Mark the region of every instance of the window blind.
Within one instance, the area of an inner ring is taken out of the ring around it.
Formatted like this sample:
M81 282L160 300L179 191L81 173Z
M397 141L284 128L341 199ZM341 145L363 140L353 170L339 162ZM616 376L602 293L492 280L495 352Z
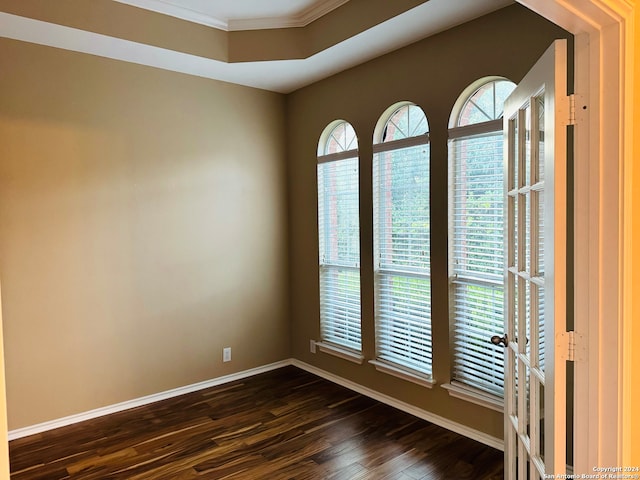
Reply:
M320 267L320 302L321 334L322 340L357 351L361 351L360 319L361 315L360 300L360 273L359 208L358 165L357 151L351 151L344 154L342 159L323 162L321 156L317 167L318 187L319 263Z
M505 274L504 229L503 114L503 102L515 88L515 84L505 79L486 81L464 98L460 110L454 112L449 133L449 233L450 313L452 337L452 379L474 388L500 396L504 394L504 371L503 350L490 343L491 336L504 332L504 278Z
M426 134L422 144L414 138L376 145L373 162L374 202L375 295L376 301L376 347L378 359L430 376L432 371L430 264L429 147Z
M504 197L502 152L503 147L502 130L469 137L460 137L449 142L452 155L450 222L450 271L451 277L450 300L453 329L453 379L473 387L498 395L503 395L504 387L503 351L489 342L490 336L504 331L504 280L503 213Z

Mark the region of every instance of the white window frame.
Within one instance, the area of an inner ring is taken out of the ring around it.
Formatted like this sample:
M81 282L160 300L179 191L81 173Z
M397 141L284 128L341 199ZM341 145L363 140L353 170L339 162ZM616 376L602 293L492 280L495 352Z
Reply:
M430 327L427 332L429 355L427 364L418 368L408 355L405 360L397 355L397 340L391 340L384 334L393 330L392 324L394 320L387 313L383 313L382 304L387 304L393 301L393 297L384 288L385 281L395 278L428 280L430 286L430 265L426 268L396 268L382 264L381 241L382 230L380 216L380 183L378 169L379 156L387 152L429 145L428 122L424 114L426 132L413 136L411 131L406 138L384 141L384 132L394 114L406 106L417 106L410 102L401 102L389 107L380 118L374 134L373 158L374 234L374 261L376 356L370 363L379 371L431 389L435 382L433 378L430 298L424 300L429 306L428 322ZM421 315L418 311L410 310L405 318L396 320L400 323L413 323ZM418 343L407 348L420 350L424 347L415 332L409 334L409 338L415 336ZM427 153L426 167L427 180L430 181L430 153Z
M316 343L320 351L360 364L363 360L361 334L361 308L359 234L359 173L357 139L354 132L355 149L348 145L334 152L327 152L329 142L336 131L341 127L354 129L347 121L337 120L328 125L323 132L318 143L317 162L319 267L320 335L320 341ZM330 217L334 212L337 217L338 211L332 212L323 204L330 200L325 197L324 185L321 185L328 166L336 167L341 163L355 169L353 181L356 185L355 206L352 199L348 207L352 216L351 208L356 210L358 236L355 247L356 253L348 258L335 258L325 252L328 237L339 242L338 233L331 230L334 222ZM346 275L351 277L348 288L336 281L335 276ZM358 292L347 292L355 288Z
M498 388L489 381L483 382L481 377L486 374L500 380L503 376L502 350L491 351L493 347L489 342L489 338L503 329L503 320L501 316L495 320L495 326L478 333L482 337L486 336L487 352L493 355L495 361L484 364L480 361L474 362L470 354L468 363L458 355L457 349L470 350L475 342L458 335L458 329L464 334L466 328L471 334L473 319L467 324L457 324L457 318L466 315L457 310L456 295L464 294L464 287L488 287L504 291L503 262L498 262L500 276L477 273L464 275L464 268L457 268L456 243L456 217L459 213L456 208L457 178L456 164L459 142L465 139L479 139L498 134L502 137L503 126L501 118L458 126L459 119L463 109L477 90L494 82L511 81L502 77L485 77L474 82L461 93L452 111L449 128L449 204L448 208L449 238L448 262L449 266L449 301L451 360L452 370L450 383L442 385L452 396L498 411L502 411L504 390ZM460 307L470 307L474 300L469 297L463 298ZM503 187L502 176L496 183L496 188L502 195ZM502 165L502 149L499 149L500 163ZM503 300L498 302L501 313ZM457 377L456 372L467 372Z

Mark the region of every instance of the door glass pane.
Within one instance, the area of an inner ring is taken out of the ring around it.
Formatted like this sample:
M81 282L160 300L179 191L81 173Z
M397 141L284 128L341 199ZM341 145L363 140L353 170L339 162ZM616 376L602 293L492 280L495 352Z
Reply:
M509 340L512 341L517 337L519 312L518 307L518 290L519 278L513 274L510 273L510 277L512 282L513 288L512 306L513 310L513 322L509 326L508 332L509 336Z
M533 238L532 237L533 242L531 246L532 250L531 257L531 269L530 273L532 277L537 276L539 271L539 241L540 239L538 230L540 225L539 215L541 214L539 203L540 196L538 191L532 191L530 199L531 201L531 212L530 227Z
M526 409L525 422L527 435L530 436L531 411L531 402L530 404L531 398L530 392L531 386L531 372L530 368L525 366L526 377L524 382L526 399L525 400Z
M545 402L544 395L545 389L543 384L540 384L539 389L540 389L538 397L539 408L540 422L538 441L538 451L541 458L544 462L544 430L545 408Z
M538 137L539 146L538 150L539 154L538 165L538 181L544 180L545 157L544 152L544 125L545 127L544 116L545 109L544 100L544 94L542 94L536 98L536 100L538 107L538 128L539 132Z
M525 211L524 234L525 248L524 246L525 254L525 271L531 274L531 222L531 196L530 191L524 195Z
M544 191L539 191L541 192L537 192L538 200L538 245L538 253L537 270L536 275L543 277L545 272L544 263L544 217Z
M536 270L533 275L543 278L545 274L544 241L544 191L536 192L537 200L537 236L537 261ZM543 286L536 286L536 291L537 297L535 300L537 303L537 313L536 311L539 340L538 343L538 362L540 369L544 371L544 357L545 353L544 349L545 335L545 294Z
M544 287L538 287L538 316L539 340L538 363L541 371L544 372L545 362L545 319L544 310L545 306L544 293Z
M513 238L513 262L511 266L519 269L518 234L518 223L519 201L519 194L514 197L509 197L509 200L512 204L512 216L510 226L511 227L509 235Z
M519 287L521 290L520 301L522 302L521 307L518 330L518 336L517 341L519 345L519 351L526 354L528 357L530 354L529 334L530 326L530 282L521 278Z
M520 374L519 376L519 363L516 353L513 349L509 348L509 353L511 356L512 365L514 366L514 383L513 381L514 388L514 392L513 415L518 418L520 413L519 410L518 392L519 390L518 386Z
M531 153L529 178L528 183L533 186L538 181L539 173L539 163L538 165L539 155L538 149L539 143L538 138L539 134L538 119L538 101L533 97L529 113L530 127L530 143Z
M531 300L531 283L527 281L526 307L527 314L526 317L526 322L523 334L524 349L523 349L529 359L531 358Z
M531 107L527 106L525 110L525 150L524 154L525 156L525 160L524 185L531 185L531 120Z
M516 149L517 153L516 160L517 165L515 166L516 170L515 175L516 185L518 189L525 185L526 177L525 173L526 169L525 163L526 157L526 127L525 110L519 110L517 115L518 131L518 135L516 138Z
M510 152L511 150L509 169L509 178L508 189L511 190L515 189L518 185L518 168L519 164L518 149L519 142L518 141L518 118L516 117L509 121L510 125L509 135L510 137Z
M531 281L530 288L531 316L532 320L529 325L530 329L529 333L531 362L532 366L534 367L538 366L539 344L539 301L538 297L539 293L539 286L535 283Z
M527 314L528 304L527 297L528 297L526 280L523 277L519 276L517 289L518 293L518 298L517 302L518 314L514 341L518 342L518 348L520 353L525 353L525 344L520 340L526 338L528 326L528 312Z
M518 209L517 213L518 217L517 228L517 243L516 243L518 251L518 270L522 271L526 270L526 234L527 230L526 225L526 197L522 194L518 194Z

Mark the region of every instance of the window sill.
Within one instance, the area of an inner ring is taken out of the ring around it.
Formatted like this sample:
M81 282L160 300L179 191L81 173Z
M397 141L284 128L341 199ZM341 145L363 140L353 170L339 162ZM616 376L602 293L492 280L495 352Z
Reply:
M504 400L499 397L464 385L457 382L450 383L441 385L441 387L447 390L450 396L464 400L484 407L502 413L504 412Z
M364 362L364 356L361 354L345 348L340 347L330 344L322 342L316 342L316 346L321 352L329 354L346 360L360 365Z
M410 372L401 368L393 366L387 363L376 360L371 360L368 362L376 368L376 370L428 388L432 388L436 382L428 376Z

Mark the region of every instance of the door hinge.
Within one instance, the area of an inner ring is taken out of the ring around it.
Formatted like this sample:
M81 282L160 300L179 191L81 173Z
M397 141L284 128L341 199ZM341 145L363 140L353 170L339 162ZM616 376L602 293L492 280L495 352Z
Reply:
M579 94L572 94L567 96L568 104L568 125L575 125L580 122L581 123L586 120L586 116L588 112L588 107L583 95Z
M583 361L585 356L584 353L584 344L582 341L582 336L573 331L569 331L558 334L559 337L557 347L561 349L560 354L561 359L573 362Z
M569 331L567 332L568 336L568 349L567 360L570 361L575 361L575 332L573 331Z
M569 114L568 125L576 125L576 94L572 94L568 96L569 108Z

